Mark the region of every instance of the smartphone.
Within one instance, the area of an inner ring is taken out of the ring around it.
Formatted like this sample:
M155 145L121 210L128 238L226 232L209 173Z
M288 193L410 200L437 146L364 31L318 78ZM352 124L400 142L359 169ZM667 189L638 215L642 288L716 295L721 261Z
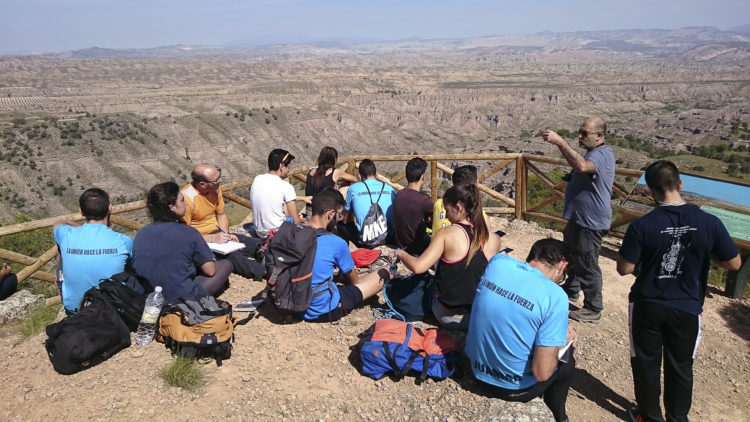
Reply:
M248 300L244 300L239 303L233 307L233 311L240 312L250 312L254 311L258 308L265 303L265 299L259 298L261 299Z

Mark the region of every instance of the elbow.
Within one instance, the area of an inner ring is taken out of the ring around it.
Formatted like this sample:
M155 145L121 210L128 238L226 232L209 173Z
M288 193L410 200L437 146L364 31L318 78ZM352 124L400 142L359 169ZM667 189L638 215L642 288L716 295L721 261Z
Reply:
M541 368L532 368L532 371L533 375L538 382L544 382L548 380L554 372L554 367L550 370L545 369Z

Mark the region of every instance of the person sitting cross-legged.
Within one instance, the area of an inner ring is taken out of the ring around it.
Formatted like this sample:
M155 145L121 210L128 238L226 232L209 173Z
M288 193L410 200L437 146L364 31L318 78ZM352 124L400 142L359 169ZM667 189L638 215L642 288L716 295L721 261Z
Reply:
M433 203L429 196L421 191L425 181L425 172L428 166L424 159L416 157L407 162L406 169L407 187L397 193L393 202L393 218L394 232L396 245L412 255L420 255L429 245L431 238L426 228L430 227L433 210Z
M337 190L327 188L314 195L312 202L312 217L308 225L316 229L325 229L328 233L318 235L311 283L313 292L321 291L323 294L313 298L311 304L301 317L306 320L324 322L338 320L352 311L357 305L381 291L384 283L390 279L389 271L384 268L359 278L346 241L330 232L341 218L343 213L344 198ZM339 271L339 278L346 284L340 287L333 282L335 269Z

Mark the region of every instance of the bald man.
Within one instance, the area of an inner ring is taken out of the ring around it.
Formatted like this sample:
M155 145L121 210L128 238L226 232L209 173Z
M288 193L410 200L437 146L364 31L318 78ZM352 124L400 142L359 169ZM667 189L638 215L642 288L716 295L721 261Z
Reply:
M603 307L602 292L602 273L598 262L602 237L610 228L612 211L610 201L615 172L615 159L613 151L609 146L605 145L606 123L601 117L590 117L584 121L579 130L578 143L586 152L582 155L559 135L552 130L546 130L541 134L544 140L556 146L573 170L565 177L568 182L565 192L565 201L563 217L568 221L563 233L565 243L575 254L571 273L564 285L565 290L571 300L575 302L582 290L584 294L583 308L569 312L569 317L579 321L596 322L600 320Z
M222 178L221 169L213 165L204 163L196 165L191 174L192 181L181 189L186 203L186 211L182 222L198 230L207 242L222 243L229 241L239 241L245 244L245 249L226 255L216 257L229 259L234 267L233 272L244 277L261 281L264 271L263 265L252 258L261 241L245 236L239 236L229 233L229 219L226 213L221 188Z

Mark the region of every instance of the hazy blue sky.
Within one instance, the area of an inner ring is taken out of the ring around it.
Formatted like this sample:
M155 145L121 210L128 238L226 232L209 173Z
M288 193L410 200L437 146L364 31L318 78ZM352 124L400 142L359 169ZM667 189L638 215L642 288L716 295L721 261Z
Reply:
M715 26L723 29L750 22L750 0L691 1L687 0L638 0L613 2L588 0L494 0L398 0L375 1L313 0L198 1L191 0L0 0L0 52L57 51L95 46L112 48L145 47L179 44L201 44L216 45L239 41L247 43L288 42L336 38L377 39L389 40L413 37L428 38L444 38L533 33L545 30L560 32L583 30L647 28L674 28L699 25Z

